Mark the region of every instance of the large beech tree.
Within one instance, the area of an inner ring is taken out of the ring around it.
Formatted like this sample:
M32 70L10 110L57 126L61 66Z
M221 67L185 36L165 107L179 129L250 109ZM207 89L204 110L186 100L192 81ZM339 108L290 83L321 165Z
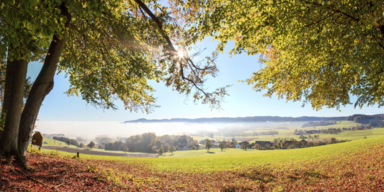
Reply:
M211 36L216 40L220 41L217 50L222 52L228 41L236 42L229 54L246 53L250 55L258 54L263 65L262 69L252 74L251 78L247 79L248 84L252 84L255 91L267 90L265 96L283 98L293 101L303 101L303 105L309 103L316 111L324 106L338 108L351 103L350 95L357 96L355 106L375 105L384 106L384 1L374 0L367 1L353 0L249 0L241 1L219 0L202 0L186 4L188 8L178 11L180 15L189 15L190 31L194 36L195 40L200 40L207 36Z
M167 86L171 86L180 93L188 95L192 94L195 101L200 100L214 108L220 108L221 100L227 93L225 87L208 92L203 89L204 77L208 75L216 75L217 69L214 61L215 55L209 57L202 63L195 63L186 51L190 48L192 41L188 41L189 37L180 22L182 19L172 17L170 10L175 9L176 4L171 3L172 9L163 6L152 0L145 1L139 0L103 0L99 1L69 0L44 1L38 0L3 0L0 7L0 58L6 59L6 69L4 99L1 117L5 119L0 144L0 155L15 156L17 161L26 166L25 154L40 107L46 95L53 89L54 84L53 77L58 72L63 72L68 76L71 84L67 95L80 95L86 102L105 108L115 108L112 100L119 99L123 101L126 109L133 111L141 110L149 113L154 106L155 100L151 94L154 90L148 85L147 80L164 81ZM43 62L43 66L29 93L24 109L22 109L23 90L28 63L36 60Z

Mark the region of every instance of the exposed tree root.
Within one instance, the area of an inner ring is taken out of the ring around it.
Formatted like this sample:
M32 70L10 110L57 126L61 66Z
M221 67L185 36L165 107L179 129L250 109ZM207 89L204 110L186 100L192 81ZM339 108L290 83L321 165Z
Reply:
M26 160L17 150L5 151L6 150L2 147L0 147L0 157L5 157L8 163L8 164L12 164L15 159L16 164L27 170L28 170L28 168Z

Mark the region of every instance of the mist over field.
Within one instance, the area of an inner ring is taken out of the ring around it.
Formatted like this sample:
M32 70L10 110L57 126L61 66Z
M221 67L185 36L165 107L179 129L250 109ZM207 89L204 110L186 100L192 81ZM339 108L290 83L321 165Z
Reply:
M67 137L72 138L80 137L89 140L101 135L107 136L111 138L126 138L131 136L148 132L156 133L156 135L163 135L167 134L172 135L198 135L203 136L204 133L213 133L216 135L221 135L223 131L227 131L265 130L286 126L299 125L303 124L305 122L269 122L247 123L210 123L212 124L204 123L127 123L112 121L37 121L35 131L38 131L44 134L63 134Z

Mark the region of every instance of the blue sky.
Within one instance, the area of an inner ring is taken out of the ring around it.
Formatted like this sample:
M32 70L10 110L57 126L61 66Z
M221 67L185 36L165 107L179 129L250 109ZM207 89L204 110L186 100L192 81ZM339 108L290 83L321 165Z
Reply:
M262 96L263 93L253 91L252 86L245 83L239 83L238 80L244 80L250 77L251 73L260 69L261 66L257 56L237 55L231 57L227 53L231 45L230 43L224 54L219 55L217 62L218 67L220 71L218 77L214 78L210 77L205 86L208 90L224 86L228 84L234 84L229 90L230 96L225 98L223 105L224 111L211 110L208 105L196 104L192 103L192 98L189 99L161 83L151 82L151 85L157 90L154 94L157 99L157 104L162 107L156 108L154 112L150 114L129 112L129 110L124 110L122 102L116 102L119 110L108 110L104 111L96 108L88 104L79 97L68 97L64 93L69 87L68 79L64 78L64 74L55 75L55 84L53 89L50 94L46 96L40 111L38 118L41 121L120 121L131 120L141 118L153 119L174 118L224 117L263 116L290 116L294 117L303 116L345 116L358 113L367 114L375 114L382 113L383 109L375 107L365 107L361 109L354 109L352 105L341 108L341 112L333 108L332 109L324 108L319 111L315 111L309 106L301 107L302 103L298 102L287 102L284 100L279 100L275 97L270 98ZM29 63L28 74L33 80L37 76L42 64L37 62ZM197 45L201 48L207 47L206 53L208 54L215 49L216 43L209 39L207 39Z

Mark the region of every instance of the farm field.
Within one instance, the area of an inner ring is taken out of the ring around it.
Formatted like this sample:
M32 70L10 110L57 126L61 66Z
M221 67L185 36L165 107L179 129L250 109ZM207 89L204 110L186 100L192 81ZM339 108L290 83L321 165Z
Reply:
M261 151L256 150L248 151L233 149L222 152L216 149L209 153L203 150L195 151L189 153L197 153L192 156L185 151L176 153L171 157L165 156L161 158L130 158L82 155L80 161L84 166L88 166L87 172L92 173L101 181L108 181L112 186L121 187L126 190L136 190L155 191L159 190L210 191L285 191L290 190L299 191L384 191L384 135L370 138L355 140L350 142L300 149ZM64 153L58 152L63 155L74 155Z

